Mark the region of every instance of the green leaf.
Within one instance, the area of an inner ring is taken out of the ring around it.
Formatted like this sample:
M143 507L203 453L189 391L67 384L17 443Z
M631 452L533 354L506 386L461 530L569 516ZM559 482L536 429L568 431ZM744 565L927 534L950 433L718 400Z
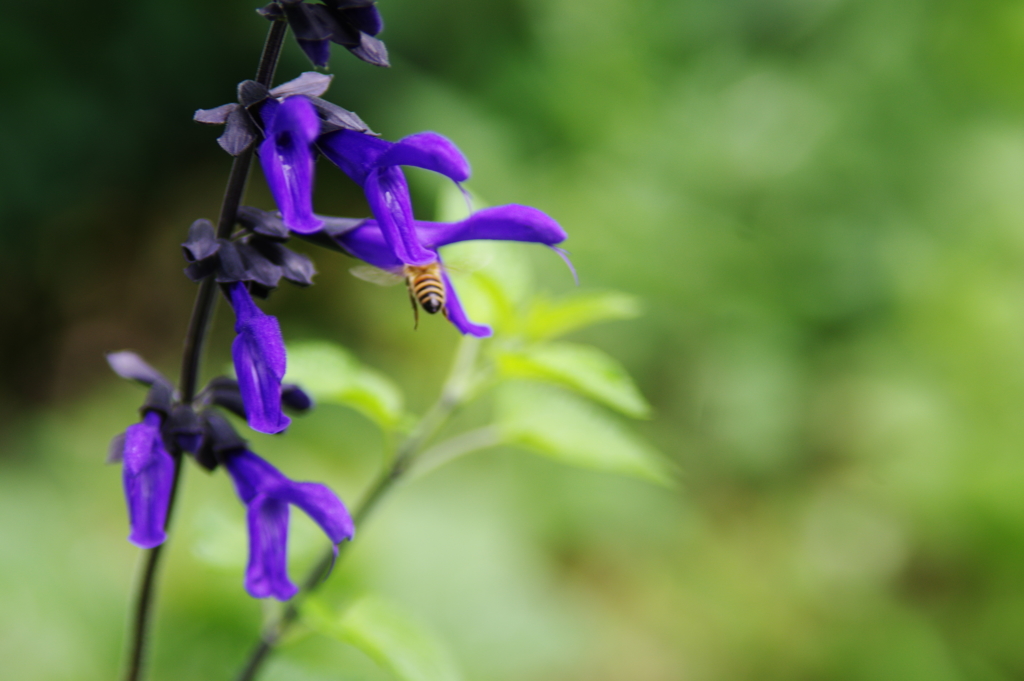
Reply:
M533 340L544 340L558 337L579 329L604 321L636 318L641 313L639 301L635 297L616 292L604 292L602 293L582 293L555 300L538 297L528 311L526 323L526 335Z
M315 597L309 597L302 603L301 613L304 623L316 632L357 647L401 681L459 681L461 675L451 655L433 634L393 605L376 596L370 595L361 598L339 613L333 612L325 602Z
M356 410L385 429L393 428L399 423L403 413L403 399L400 390L387 376L362 364L349 352L341 346L323 341L292 344L288 349L288 372L284 380L297 383L310 392L318 401L344 405Z
M553 343L538 345L521 351L505 351L497 354L497 363L500 373L507 377L547 381L567 387L634 418L649 418L652 410L622 365L602 351L591 346L566 343Z
M605 411L568 393L549 386L511 381L500 388L497 402L498 424L506 443L518 445L568 464L636 477L667 486L675 484L669 466L660 453Z

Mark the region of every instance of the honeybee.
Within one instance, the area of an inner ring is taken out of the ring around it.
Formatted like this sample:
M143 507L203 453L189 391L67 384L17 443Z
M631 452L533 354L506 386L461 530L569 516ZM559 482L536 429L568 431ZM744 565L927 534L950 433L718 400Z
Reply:
M392 285L405 281L414 313L414 328L418 328L419 307L429 314L442 313L447 318L445 287L440 263L436 262L423 266L404 265L400 273L383 270L367 265L351 268L350 272L358 278L380 285Z

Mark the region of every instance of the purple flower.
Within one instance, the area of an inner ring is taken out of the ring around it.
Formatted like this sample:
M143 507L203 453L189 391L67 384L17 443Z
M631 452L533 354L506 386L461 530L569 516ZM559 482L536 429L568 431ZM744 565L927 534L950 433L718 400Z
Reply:
M165 530L171 489L175 473L175 463L165 446L161 432L164 416L158 411L152 410L146 412L141 422L128 427L124 436L123 459L123 484L128 507L131 531L128 540L141 548L152 548L163 543L166 538Z
M541 211L527 206L513 204L484 209L459 222L447 223L411 221L412 228L409 232L417 247L427 253L432 264L442 262L437 249L448 244L471 240L503 240L539 243L553 247L566 239L566 233L553 219ZM354 228L335 234L334 239L349 254L374 266L398 274L404 273L406 265L414 264L396 254L386 237L386 233L377 220L366 220ZM491 335L490 327L475 324L467 318L449 278L442 268L441 274L445 290L445 306L448 319L463 333L481 337Z
M226 464L239 496L248 508L248 526L250 542L250 552L245 581L246 590L254 597L261 598L271 596L280 600L288 600L298 591L287 575L287 544L289 504L299 507L316 522L334 545L353 537L354 531L352 520L340 499L323 484L291 481L266 461L246 449L238 449L227 455Z
M315 108L307 97L299 95L286 98L282 101L271 98L266 101L260 110L260 116L264 125L266 137L259 147L259 156L268 184L281 212L285 225L297 233L306 234L317 231L323 224L312 212L312 199L314 168L314 155L312 145L320 130L320 121Z
M390 249L403 264L421 266L436 262L436 255L425 248L416 237L408 185L399 166L406 165L419 167L443 174L456 182L466 181L470 174L469 164L452 142L440 135L430 132L415 134L394 143L369 135L349 130L341 130L321 137L317 145L327 158L337 165L356 182L362 186L383 238Z
M286 352L279 324L275 318L262 312L254 303L244 284L237 282L228 285L229 299L236 315L235 329L238 334L232 345L232 354L239 387L249 426L255 430L266 433L277 433L283 431L290 423L290 419L282 411L282 382L286 369Z

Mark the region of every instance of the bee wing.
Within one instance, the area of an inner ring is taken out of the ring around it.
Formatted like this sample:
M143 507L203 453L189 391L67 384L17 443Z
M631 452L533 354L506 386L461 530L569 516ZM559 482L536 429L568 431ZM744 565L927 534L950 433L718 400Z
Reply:
M365 281L378 285L385 286L391 286L404 282L404 277L400 274L381 269L368 265L361 265L350 268L350 273L354 276Z
M472 251L462 251L452 257L446 258L444 262L444 270L460 274L468 274L485 269L491 264L494 259L494 254L477 249Z

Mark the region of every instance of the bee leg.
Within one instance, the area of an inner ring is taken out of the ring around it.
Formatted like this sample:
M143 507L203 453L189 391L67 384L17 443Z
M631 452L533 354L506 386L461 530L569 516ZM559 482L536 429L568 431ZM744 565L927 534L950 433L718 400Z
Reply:
M419 310L416 298L411 288L408 289L410 301L413 309L414 315L414 330L418 330L418 321L419 317L418 314Z

